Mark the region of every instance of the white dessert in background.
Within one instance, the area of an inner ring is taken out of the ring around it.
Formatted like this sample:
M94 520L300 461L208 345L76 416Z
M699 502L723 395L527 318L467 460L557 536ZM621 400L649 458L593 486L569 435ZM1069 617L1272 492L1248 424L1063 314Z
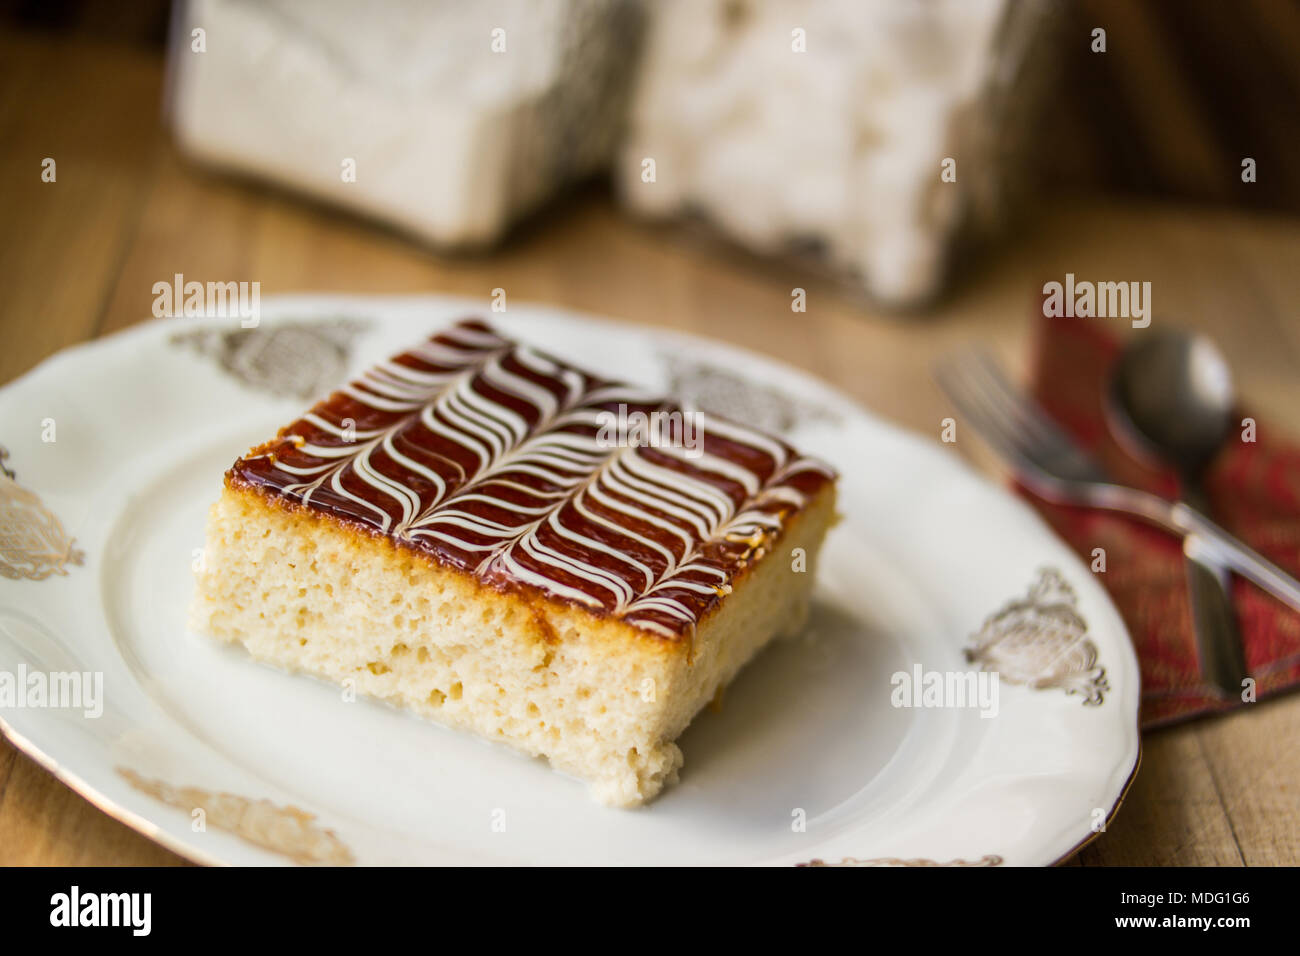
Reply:
M194 158L230 170L255 176L379 219L441 246L475 246L495 241L515 221L568 183L607 166L625 109L628 48L635 45L640 9L629 0L490 0L471 3L386 0L361 4L339 0L192 0L178 7L170 41L169 113L181 147ZM355 161L355 181L344 181L345 160ZM203 52L195 52L194 30L202 30Z
M622 200L634 213L655 217L703 216L727 237L762 255L816 251L819 261L887 304L912 305L940 291L955 238L984 234L1000 217L1017 176L1013 144L1025 142L1032 125L1014 108L1042 71L1022 69L1052 6L1047 0L486 0L471 3L380 0L362 5L340 0L193 0L178 7L170 43L169 111L181 148L201 162L265 179L393 225L439 247L479 247L502 239L511 225L572 181L610 169ZM944 159L955 160L955 183L941 180ZM647 159L654 161L654 182L644 181ZM202 30L203 52L195 52L194 30Z
M748 249L771 255L814 244L836 271L859 279L876 298L901 305L939 290L947 245L974 203L987 203L997 177L1009 174L999 153L998 113L1041 15L1042 4L986 0L710 0L664 0L653 5L630 118L630 130L615 171L622 197L634 211L659 218L698 212ZM956 183L940 181L944 158L956 159ZM647 157L655 161L655 182L647 183L642 174Z

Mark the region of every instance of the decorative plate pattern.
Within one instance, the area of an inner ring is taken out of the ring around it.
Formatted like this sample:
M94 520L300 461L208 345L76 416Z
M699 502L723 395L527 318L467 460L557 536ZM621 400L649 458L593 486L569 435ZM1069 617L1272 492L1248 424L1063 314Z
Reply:
M242 328L208 327L176 333L170 340L173 344L188 346L212 358L228 373L249 386L273 394L309 400L327 391L340 382L347 367L352 341L366 326L355 319L330 319L310 322L283 322L271 327Z
M819 860L813 860L800 866L811 867L994 867L1002 865L1004 861L1000 856L989 854L975 860L956 859L943 862L926 859L879 858L862 860L850 858L846 858L836 863L830 863Z
M67 565L81 565L84 560L84 553L74 547L75 542L65 531L61 522L41 501L37 494L19 485L14 471L2 465L9 453L0 447L0 576L12 579L42 580L53 575L67 575Z
M979 664L983 670L997 672L1003 680L1037 689L1062 688L1069 694L1082 695L1084 705L1100 706L1109 687L1104 668L1098 665L1098 649L1087 636L1087 624L1076 608L1076 593L1057 569L1042 569L1025 598L1011 601L986 621L965 652L968 661Z
M668 374L668 392L686 404L770 431L787 434L798 426L821 422L836 424L840 419L834 410L818 403L797 397L772 386L757 383L730 369L668 353L661 353L661 359Z
M356 862L353 854L334 832L315 826L315 816L294 806L281 806L266 800L255 800L229 793L215 793L196 787L178 787L159 780L149 779L128 768L119 768L118 773L136 789L168 805L186 811L200 828L210 826L232 833L251 844L281 855L294 862L306 865L351 865Z

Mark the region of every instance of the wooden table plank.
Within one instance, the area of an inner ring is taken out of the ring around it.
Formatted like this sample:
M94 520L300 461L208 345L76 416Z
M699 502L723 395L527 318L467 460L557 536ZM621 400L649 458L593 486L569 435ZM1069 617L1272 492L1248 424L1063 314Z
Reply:
M7 741L0 741L0 865L38 865L99 866L122 865L173 866L187 862L97 809L26 756L16 753Z
M6 347L0 350L0 380L8 381L40 358L92 335L100 319L107 290L115 279L149 185L152 162L163 139L155 117L161 81L156 57L64 40L0 35L0 87L9 91L0 99L0 138L7 144L0 154L0 213L8 237L0 247L0 275L7 281L0 301L0 328ZM55 182L42 182L42 162L47 157L55 160Z

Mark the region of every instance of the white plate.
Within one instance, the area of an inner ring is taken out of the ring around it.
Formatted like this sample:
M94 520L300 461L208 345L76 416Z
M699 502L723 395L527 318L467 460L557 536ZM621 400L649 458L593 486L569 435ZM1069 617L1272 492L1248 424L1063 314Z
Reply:
M609 375L686 392L703 406L775 428L841 469L843 519L827 540L809 632L766 651L732 684L721 712L703 712L680 741L687 759L680 783L643 810L620 811L591 804L583 786L512 752L370 702L344 703L333 686L280 673L186 631L185 614L206 511L234 457L297 415L318 392L483 304L445 299L289 298L263 302L261 327L245 334L228 319L163 319L61 354L0 392L0 438L17 481L0 478L0 674L102 673L104 713L36 705L27 695L0 710L10 740L104 810L192 860L216 862L779 864L810 862L1048 864L1094 835L1117 807L1138 762L1138 669L1125 629L1100 585L1024 504L971 472L952 449L883 424L834 390L780 364L721 344L528 306L486 316L506 332ZM977 709L893 707L893 674L962 672L979 665L1002 671L997 716L984 718ZM297 394L272 394L266 387L291 372ZM974 639L986 620L1017 599L1021 604ZM1039 580L1053 586L1051 595L1026 596ZM986 644L972 666L963 652Z

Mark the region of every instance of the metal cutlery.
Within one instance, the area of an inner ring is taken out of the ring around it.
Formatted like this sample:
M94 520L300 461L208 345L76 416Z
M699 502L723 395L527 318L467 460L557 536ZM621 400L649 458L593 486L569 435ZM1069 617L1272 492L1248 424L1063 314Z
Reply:
M1106 418L1114 433L1141 458L1174 470L1178 474L1181 499L1208 518L1212 514L1204 480L1211 462L1232 435L1235 402L1230 371L1224 358L1209 338L1181 329L1158 329L1130 338L1114 365L1107 390ZM1239 696L1247 671L1231 593L1231 577L1221 566L1200 557L1200 540L1190 535L1184 542L1185 562L1194 628L1202 674L1225 698Z
M936 380L972 425L1012 468L1027 487L1047 500L1132 514L1181 536L1196 536L1199 557L1236 572L1300 612L1300 582L1185 502L1172 501L1142 490L1114 483L1098 462L1055 424L1039 405L1012 385L989 354L981 349L945 357L936 367Z

